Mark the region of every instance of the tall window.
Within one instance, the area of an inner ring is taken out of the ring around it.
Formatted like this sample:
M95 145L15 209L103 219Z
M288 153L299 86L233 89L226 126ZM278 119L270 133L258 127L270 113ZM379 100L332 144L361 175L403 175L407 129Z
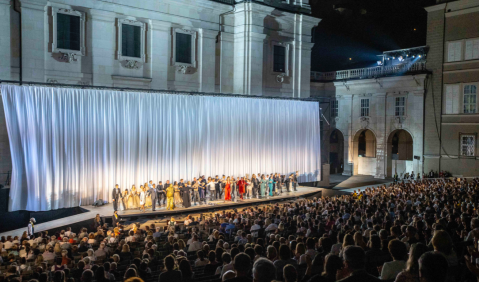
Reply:
M461 156L474 156L475 154L475 135L467 135L463 134L465 135L461 135L461 141L460 139L461 145Z
M447 46L448 47L447 54L447 60L448 62L461 61L462 59L462 41L458 41L454 42L449 42Z
M396 97L395 102L395 116L404 116L405 114L405 97Z
M472 39L470 40L466 40L465 43L465 60L474 60L479 59L479 39Z
M140 58L141 56L141 27L136 25L122 24L122 43L121 41L122 47L122 56Z
M338 100L333 100L331 104L331 116L333 117L337 117L338 115Z
M285 68L286 62L286 48L283 46L274 45L274 67L273 71L276 72L285 72L286 70L286 66Z
M192 64L192 35L190 34L181 33L177 32L176 35L176 58L175 58L177 63L181 63Z
M57 21L56 25L57 39L57 48L61 49L70 50L80 51L81 41L81 25L80 27L81 18L80 16L57 13Z
M476 113L476 99L477 89L476 85L465 85L463 90L464 96L463 105L464 109L464 113Z
M361 116L364 117L369 116L369 99L361 99Z

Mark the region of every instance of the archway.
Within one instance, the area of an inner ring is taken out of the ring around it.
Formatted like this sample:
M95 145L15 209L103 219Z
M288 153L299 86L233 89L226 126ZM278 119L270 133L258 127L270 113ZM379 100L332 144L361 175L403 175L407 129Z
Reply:
M388 138L387 147L387 177L392 177L396 172L400 176L407 172L413 171L413 166L414 162L413 155L413 139L409 132L402 129L391 132Z
M357 132L354 138L353 143L353 158L354 168L353 175L361 174L374 175L376 174L376 136L372 131L368 129L364 129Z
M342 173L344 168L344 137L342 133L337 129L336 129L331 132L330 139L330 157L329 155L330 163L330 174Z

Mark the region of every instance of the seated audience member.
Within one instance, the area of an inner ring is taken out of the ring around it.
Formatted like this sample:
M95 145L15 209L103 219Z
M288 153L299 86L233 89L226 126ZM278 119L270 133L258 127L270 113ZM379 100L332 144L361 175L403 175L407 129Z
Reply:
M378 282L382 280L367 273L365 269L365 254L364 250L360 247L356 246L347 246L343 252L343 264L344 266L342 270L338 271L337 277L340 282L365 282L363 281Z
M442 254L435 252L426 252L420 257L419 262L419 276L421 282L446 282L447 276L449 266L446 258Z

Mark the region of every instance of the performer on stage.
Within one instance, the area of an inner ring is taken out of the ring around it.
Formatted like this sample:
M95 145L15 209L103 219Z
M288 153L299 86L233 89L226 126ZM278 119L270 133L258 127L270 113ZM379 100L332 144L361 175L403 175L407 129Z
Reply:
M165 185L166 187L167 205L167 210L173 210L175 206L174 203L174 198L175 188L169 182L169 180L168 179Z
M293 174L290 174L288 178L286 179L285 184L286 182L287 192L291 192L293 188Z
M230 188L231 196L231 200L235 202L236 200L237 188L236 181L234 177L231 177L230 180Z
M253 184L253 196L251 197L255 197L259 198L260 186L260 181L256 176L254 173L252 176L252 180L251 180Z
M223 175L221 181L220 197L218 198L222 198L224 194L226 185L226 179L225 175Z
M269 191L269 196L273 196L274 195L273 192L273 188L275 183L273 179L273 175L272 173L269 177L268 181Z
M238 190L240 197L241 200L245 199L243 197L244 192L245 194L245 190L246 180L245 182L244 177L241 177L240 181L239 179L237 183Z
M146 212L145 206L146 202L146 189L142 184L140 187L140 196L139 194L140 202L140 206L139 210L145 212Z
M32 217L29 222L27 228L28 237L31 239L35 238L34 237L34 225L36 222L35 218Z
M202 176L201 176L199 180L200 184L199 190L200 188L200 202L203 201L204 201L205 205L207 204L207 195L206 197L207 191L207 183L204 175Z
M191 190L190 184L192 184L188 181L187 185L182 185L182 187L180 188L182 192L182 196L183 206L184 208L188 208L191 207L191 203L190 188ZM185 183L180 183L183 184Z
M151 186L149 186L149 191L151 202L152 207L152 211L156 211L157 194L155 184L150 181Z
M115 187L112 192L112 196L114 211L117 211L119 206L119 204L118 202L121 195L121 191L118 184L116 184Z
M175 206L179 206L182 205L182 201L180 193L179 185L178 185L177 181L174 181L173 188L174 186L174 200Z
M220 199L221 191L221 181L218 176L217 174L214 181L215 183L215 199Z
M135 185L133 185L131 193L132 194L133 202L133 208L135 209L140 207L140 200L139 195L140 191L138 191Z
M297 191L298 181L298 179L297 179L299 171L296 171L294 175L293 176L293 185L294 191Z
M230 177L227 177L225 183L225 187L224 191L225 197L225 201L230 201L231 199L231 194Z
M167 204L166 203L166 197L165 188L162 183L162 181L159 181L159 183L156 187L158 203L159 206L161 206L161 200L163 197L163 205Z
M275 189L277 194L278 194L282 193L281 178L281 176L277 173L275 173L274 176L273 180L275 183Z
M209 193L210 197L210 201L214 201L215 194L216 182L214 182L214 180L210 177L208 178L208 182L207 186L210 194Z
M261 194L261 198L264 198L265 196L266 188L268 180L266 178L264 174L261 177L260 188Z
M199 187L199 182L197 181L193 181L193 184L191 185L193 190L193 197L195 205L198 205L198 202L200 202Z
M129 194L128 189L125 189L122 195L121 202L121 203L123 206L123 210L127 210L128 208L128 202Z

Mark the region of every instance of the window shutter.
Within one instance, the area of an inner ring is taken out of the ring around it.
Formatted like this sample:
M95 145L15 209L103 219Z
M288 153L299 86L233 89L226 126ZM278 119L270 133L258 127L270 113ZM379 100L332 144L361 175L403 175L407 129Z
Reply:
M448 85L446 86L445 113L448 114L458 114L459 112L459 85Z
M462 42L456 42L455 47L454 55L455 57L455 61L460 61L461 59L462 46Z
M471 60L473 57L473 49L474 41L470 40L467 40L465 46L465 60Z

